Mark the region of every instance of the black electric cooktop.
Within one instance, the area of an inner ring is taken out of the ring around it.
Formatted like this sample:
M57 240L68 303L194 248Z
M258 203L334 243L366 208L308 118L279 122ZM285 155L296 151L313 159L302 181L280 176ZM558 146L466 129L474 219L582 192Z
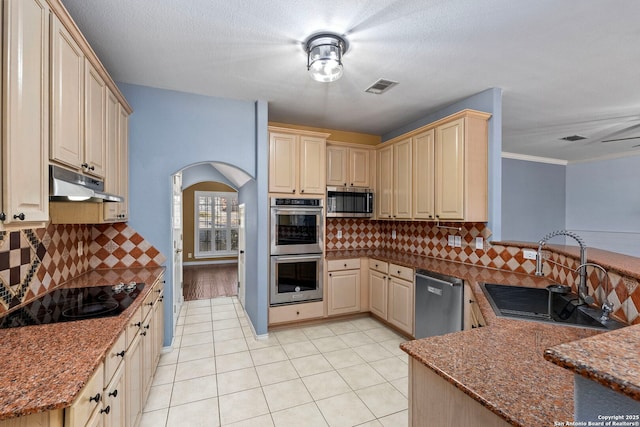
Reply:
M113 316L120 315L138 296L144 287L144 283L132 283L107 286L99 286L79 288L71 288L57 289L33 301L27 305L0 318L0 329L34 325L38 325Z

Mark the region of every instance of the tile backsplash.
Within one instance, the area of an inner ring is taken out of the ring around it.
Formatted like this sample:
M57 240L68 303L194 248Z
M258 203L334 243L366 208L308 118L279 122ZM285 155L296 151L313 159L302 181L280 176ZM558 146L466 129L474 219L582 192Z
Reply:
M105 225L57 225L51 224L45 228L6 232L0 232L0 315L13 308L24 304L71 279L92 269L158 266L165 262L165 257L125 222Z
M326 226L326 250L349 250L374 248L384 248L407 253L520 273L531 274L535 273L535 260L524 259L522 247L487 243L492 231L483 223L443 223L439 225L453 228L438 227L433 222L401 221L383 221L349 218L328 218ZM616 317L633 324L640 324L640 281L636 278L625 276L613 270L608 271L607 278L601 278L596 269L589 269L588 282L590 288L589 293L595 297L598 305L604 300L606 279L609 282L608 300L614 304L614 313ZM575 271L580 262L576 259L546 249L545 276L552 281L570 285L576 290L580 277ZM460 236L461 247L453 247L448 245L448 235ZM475 247L476 237L483 237L483 246L479 249Z

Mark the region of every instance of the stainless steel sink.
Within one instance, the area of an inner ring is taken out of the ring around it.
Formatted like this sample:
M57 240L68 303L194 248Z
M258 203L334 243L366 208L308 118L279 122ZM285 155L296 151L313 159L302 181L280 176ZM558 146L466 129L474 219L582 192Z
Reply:
M607 330L618 329L626 325L611 319L600 321L601 310L578 304L578 295L571 293L564 295L549 292L546 288L537 288L518 286L486 283L482 283L481 287L497 316L516 319L546 322L564 325Z

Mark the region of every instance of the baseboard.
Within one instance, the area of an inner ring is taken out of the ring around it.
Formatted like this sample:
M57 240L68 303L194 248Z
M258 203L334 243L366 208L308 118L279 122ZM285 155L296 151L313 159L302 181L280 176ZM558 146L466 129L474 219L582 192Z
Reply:
M200 262L196 261L184 262L181 264L184 266L207 265L216 265L233 264L237 264L237 260L221 260L217 261L204 261Z

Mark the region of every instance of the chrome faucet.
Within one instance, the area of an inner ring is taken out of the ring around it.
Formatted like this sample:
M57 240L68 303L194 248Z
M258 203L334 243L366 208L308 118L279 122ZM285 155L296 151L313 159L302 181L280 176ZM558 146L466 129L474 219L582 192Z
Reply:
M585 270L586 272L586 267L591 266L599 269L603 272L606 283L605 289L604 300L601 308L602 312L600 319L601 322L606 322L609 318L610 313L613 311L613 304L608 300L609 290L609 283L608 274L606 270L601 266L599 264L586 262L578 266L575 271Z
M580 249L580 265L583 266L587 263L586 250L587 248L585 242L576 234L567 230L557 230L545 235L539 242L536 260L536 267L535 276L544 276L543 269L542 249L548 240L556 236L562 235L570 237L574 239L578 242ZM593 298L588 295L587 279L586 268L579 268L575 271L580 270L580 279L578 289L579 304L587 303L590 304L594 302Z

